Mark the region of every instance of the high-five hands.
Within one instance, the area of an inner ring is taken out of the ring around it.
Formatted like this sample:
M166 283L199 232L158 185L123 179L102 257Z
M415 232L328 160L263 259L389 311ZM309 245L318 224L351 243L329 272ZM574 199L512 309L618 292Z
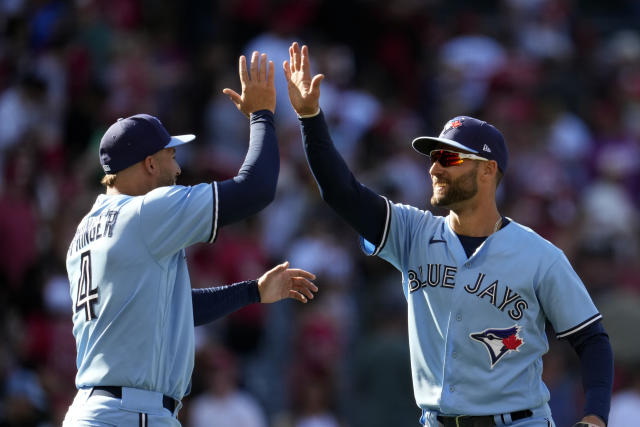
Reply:
M315 280L315 275L302 269L289 268L289 262L287 261L264 273L258 280L258 286L261 303L272 303L287 298L295 299L303 303L314 298L314 292L318 291L318 287L309 280Z
M310 69L309 52L308 47L304 45L300 48L297 42L293 42L289 49L290 60L283 63L284 72L288 85L288 91L291 104L298 115L303 116L316 114L319 109L320 84L325 75L319 73L312 78Z
M266 109L274 113L276 104L276 93L274 83L274 66L273 61L267 61L267 55L254 51L252 55L249 71L247 69L246 59L244 55L240 56L239 61L239 75L243 94L239 94L233 90L228 88L223 89L223 93L228 96L238 109L247 116L256 111Z

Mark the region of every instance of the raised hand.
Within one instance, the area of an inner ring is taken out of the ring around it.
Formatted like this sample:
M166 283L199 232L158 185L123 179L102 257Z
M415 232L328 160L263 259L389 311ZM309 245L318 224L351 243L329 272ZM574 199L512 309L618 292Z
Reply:
M289 268L289 262L287 261L264 273L258 280L258 286L260 297L262 303L272 303L287 298L295 299L303 303L314 298L313 292L317 292L318 288L310 280L315 279L315 275L302 269Z
M309 115L317 113L319 109L320 84L325 75L319 74L311 76L308 47L304 45L300 48L297 42L293 42L289 49L290 60L283 63L284 71L288 86L289 99L294 109L298 115Z
M239 74L242 91L241 95L229 88L225 88L222 92L229 97L239 110L247 116L256 111L266 109L274 113L276 104L276 93L274 83L274 66L273 61L268 61L266 54L254 51L252 55L250 67L248 71L245 55L239 57Z

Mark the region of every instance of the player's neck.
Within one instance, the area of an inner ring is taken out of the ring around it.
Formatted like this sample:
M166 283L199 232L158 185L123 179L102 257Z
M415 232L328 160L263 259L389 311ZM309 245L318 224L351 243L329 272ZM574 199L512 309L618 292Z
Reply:
M146 194L150 191L156 187L151 186L131 185L113 185L115 186L108 187L106 191L106 195L121 195L138 196Z
M485 209L471 209L456 211L452 210L447 218L449 225L455 233L466 236L475 237L483 237L491 235L500 228L502 218L495 205L491 208Z
M157 187L157 186L153 180L153 177L139 173L135 170L130 170L128 169L117 175L114 185L107 187L106 194L109 195L122 195L137 196L146 194L150 191Z

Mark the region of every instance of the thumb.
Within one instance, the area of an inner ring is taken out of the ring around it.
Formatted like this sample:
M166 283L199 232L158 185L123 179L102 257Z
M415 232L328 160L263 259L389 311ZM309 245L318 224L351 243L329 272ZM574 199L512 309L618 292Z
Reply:
M289 81L291 80L291 73L288 61L285 60L283 63L283 69L286 80Z
M285 269L289 267L289 261L286 261L281 264L279 265Z
M320 84L322 80L326 77L322 74L317 74L319 75L314 76L311 83L311 87L310 92L315 94L319 92L320 88Z
M227 88L226 88L222 90L222 93L228 96L233 102L238 104L241 103L242 98L241 97L238 93L231 89Z

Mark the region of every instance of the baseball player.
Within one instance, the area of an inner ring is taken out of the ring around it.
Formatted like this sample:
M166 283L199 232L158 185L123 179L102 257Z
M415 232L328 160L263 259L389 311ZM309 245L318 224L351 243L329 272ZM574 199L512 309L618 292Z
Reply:
M189 390L194 361L194 326L208 322L252 302L270 303L287 297L306 302L317 289L311 281L315 276L303 270L290 268L286 262L267 272L258 279L219 288L191 290L184 248L199 242L213 242L220 227L255 213L267 205L274 196L279 169L279 154L273 122L275 106L274 67L265 54L254 52L248 72L245 57L240 57L241 95L230 89L224 90L240 111L250 117L250 139L248 153L237 177L226 181L205 183L189 187L175 185L181 169L175 159L176 147L195 139L193 135L170 136L157 117L141 114L119 120L106 131L100 143L100 160L106 174L103 179L106 189L80 223L69 248L66 261L73 307L73 331L77 347L77 394L65 417L64 424L70 426L180 426L177 417L183 397Z
M568 341L579 355L585 394L585 416L577 425L605 427L607 421L612 383L612 351L598 312L584 286L561 251L531 230L500 214L495 201L496 186L507 169L508 151L502 134L492 125L474 118L461 116L448 121L439 137L418 137L412 147L432 160L429 172L433 186L432 205L447 208L450 212L445 218L406 205L393 203L359 183L334 147L318 101L323 74L311 77L308 48L294 43L290 46L290 60L283 63L291 103L300 118L304 150L323 199L360 234L365 252L385 259L402 273L402 285L408 308L408 326L414 394L422 413L421 423L427 426L554 426L549 406L549 391L541 380L542 356L548 349L544 322L549 321L559 337Z

